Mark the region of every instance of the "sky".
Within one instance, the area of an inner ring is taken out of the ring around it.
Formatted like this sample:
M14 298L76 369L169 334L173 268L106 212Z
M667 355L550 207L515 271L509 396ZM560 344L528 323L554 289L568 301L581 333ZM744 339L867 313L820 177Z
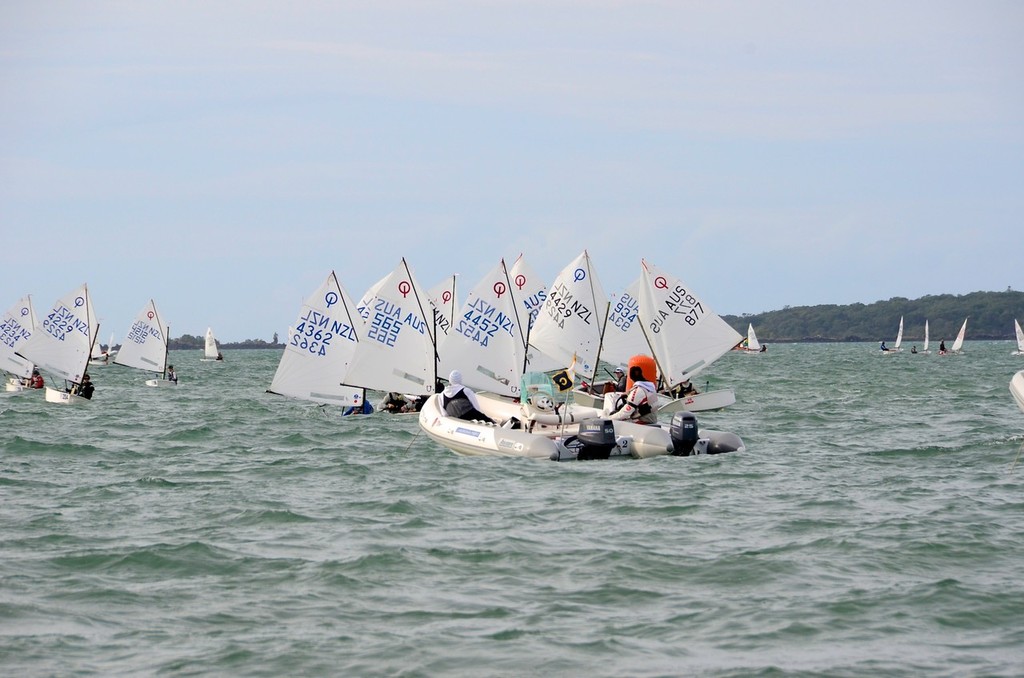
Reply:
M639 276L642 258L676 274L720 314L757 313L781 308L1024 288L1024 3L991 1L725 2L586 0L177 1L173 2L9 0L0 4L0 313L29 293L38 312L86 281L101 322L100 338L124 336L138 311L153 298L175 337L213 329L221 342L285 337L303 302L332 270L355 299L405 257L424 289L457 273L461 299L502 257L510 264L520 255L547 282L585 249L606 292L618 293Z

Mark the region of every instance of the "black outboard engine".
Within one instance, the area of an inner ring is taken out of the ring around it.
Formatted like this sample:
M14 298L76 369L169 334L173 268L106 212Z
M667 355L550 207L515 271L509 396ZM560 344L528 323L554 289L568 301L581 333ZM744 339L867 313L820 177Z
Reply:
M608 459L611 453L617 447L613 420L595 418L586 420L580 423L577 438L579 444L577 460Z
M670 435L673 447L672 456L691 456L698 439L698 429L696 417L692 412L686 411L674 413L670 427Z

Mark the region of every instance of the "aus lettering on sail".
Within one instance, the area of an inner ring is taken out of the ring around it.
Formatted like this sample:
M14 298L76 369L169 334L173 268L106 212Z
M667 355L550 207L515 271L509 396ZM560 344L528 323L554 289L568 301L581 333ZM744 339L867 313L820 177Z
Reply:
M584 303L576 298L564 283L559 283L550 290L544 307L552 319L556 322L560 328L564 328L565 319L575 316L579 317L585 324L590 325L593 314L593 310Z
M545 289L522 299L522 304L528 315L529 321L529 327L532 328L533 324L537 317L547 298L547 293Z
M306 306L297 326L290 336L290 345L299 350L315 356L326 356L334 340L356 343L357 339L354 328L348 323L334 318L327 314Z
M385 299L377 298L373 303L372 313L368 319L367 340L375 341L388 346L394 346L403 328L408 327L422 335L426 333L427 329L425 320L417 314L412 312L405 312L400 305Z
M510 317L482 298L476 298L468 303L466 311L459 320L456 329L457 333L484 347L501 332L511 336L515 336L515 323Z
M136 320L133 324L124 340L140 345L145 343L148 337L152 337L160 340L164 339L159 329L142 320Z
M665 321L671 314L682 315L684 320L688 325L695 326L700 319L704 316L705 312L699 299L688 293L684 287L677 285L661 302L661 307L649 323L651 331L658 334Z
M89 336L89 328L87 323L76 316L73 311L62 305L53 309L43 322L43 329L49 334L56 339L63 342L68 334L72 333L77 331L87 337Z
M617 303L611 309L609 313L609 319L615 326L624 332L628 330L637 319L639 304L638 300L627 293L624 293L619 296Z

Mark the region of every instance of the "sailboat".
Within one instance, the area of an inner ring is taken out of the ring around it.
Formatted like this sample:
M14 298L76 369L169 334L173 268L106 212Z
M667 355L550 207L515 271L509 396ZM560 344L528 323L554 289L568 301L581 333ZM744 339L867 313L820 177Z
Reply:
M1017 349L1010 355L1020 356L1024 355L1024 331L1016 318L1014 321L1016 343Z
M358 333L362 331L362 322L349 295L338 281L335 272L331 271L325 280L301 305L294 327L289 328L287 343L268 392L311 402L361 408L364 398L364 389L343 384L342 380L348 370L359 341Z
M36 319L30 295L26 295L6 311L0 323L0 368L7 374L6 391L17 392L24 389L24 380L30 377L35 366L32 362L17 354L18 350L32 335L36 327Z
M967 319L966 317L959 331L957 336L947 354L960 355L963 351L963 347L967 324Z
M609 306L608 299L595 273L589 254L585 250L560 271L547 291L546 297L529 335L529 345L551 359L558 365L565 367L575 363L575 369L591 381L596 377L603 333Z
M212 329L208 327L205 335L204 354L203 358L200 358L201 362L219 361L223 361L223 357L220 351Z
M112 332L110 338L105 350L100 343L94 345L90 359L89 366L100 366L109 365L110 359L117 353L113 351L114 339L114 335Z
M82 284L56 301L53 306L42 318L37 329L18 351L19 355L34 362L41 369L70 383L74 387L63 391L46 386L46 401L65 404L77 404L85 402L86 398L71 394L71 390L78 390L85 375L99 327L86 284Z
M152 298L137 314L122 343L121 348L114 359L115 364L160 374L159 378L149 379L145 383L148 387L173 386L178 382L167 379L167 365L169 333L170 329L162 320Z
M929 345L929 323L926 319L924 329L924 340L922 350L918 353L927 355L930 354Z
M348 370L342 379L345 384L387 392L422 395L434 393L437 374L437 348L434 323L434 307L403 258L393 271L375 285L356 307L364 309L366 320Z
M898 328L897 338L893 346L889 348L883 348L882 350L883 354L890 355L903 351L901 349L904 327L904 317L901 316Z
M762 352L762 346L757 338L755 331L751 323L748 323L747 338L736 348L746 354L757 354Z

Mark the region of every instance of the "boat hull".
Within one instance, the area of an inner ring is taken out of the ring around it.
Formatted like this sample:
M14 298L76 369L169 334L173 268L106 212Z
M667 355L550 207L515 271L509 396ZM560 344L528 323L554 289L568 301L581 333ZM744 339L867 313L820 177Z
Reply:
M145 381L145 385L149 387L173 387L177 386L177 382L170 381L165 379L151 379Z
M1021 370L1014 375L1010 382L1009 389L1021 411L1024 412L1024 370Z
M78 405L88 403L90 400L67 392L54 389L50 387L45 387L45 398L46 402L69 405Z
M538 458L549 459L557 450L554 439L519 429L508 429L482 422L465 421L447 416L441 408L440 396L436 394L428 398L419 414L419 426L431 439L458 454L470 456L492 456Z
M731 389L719 389L690 395L680 398L671 398L659 393L659 413L672 414L681 411L687 411L694 412L719 410L732 405L736 402L735 392ZM577 403L587 407L600 408L605 414L610 413L614 403L614 399L621 394L613 393L594 395L575 390L573 396ZM609 405L609 396L612 400Z

